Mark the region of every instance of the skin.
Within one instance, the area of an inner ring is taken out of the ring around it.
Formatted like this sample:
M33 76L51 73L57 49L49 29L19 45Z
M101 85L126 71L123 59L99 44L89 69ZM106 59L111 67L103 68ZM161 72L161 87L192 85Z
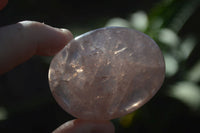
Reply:
M23 21L16 24L11 25L0 28L0 74L5 73L12 69L16 66L26 61L34 55L49 56L53 56L66 45L69 41L73 39L73 36L69 30L65 29L60 29L49 26L42 23L31 21ZM113 124L109 121L93 121L76 119L67 122L62 125L56 129L53 133L114 133L114 128Z
M69 30L63 29L54 28L44 24L36 22L26 21L25 21L15 24L3 27L0 28L0 74L1 74L10 70L19 64L26 61L34 55L51 56L55 54L67 44L73 37L73 36Z
M91 121L87 120L75 119L76 120L72 120L65 123L55 130L53 133L114 133L114 128L113 124L109 121Z

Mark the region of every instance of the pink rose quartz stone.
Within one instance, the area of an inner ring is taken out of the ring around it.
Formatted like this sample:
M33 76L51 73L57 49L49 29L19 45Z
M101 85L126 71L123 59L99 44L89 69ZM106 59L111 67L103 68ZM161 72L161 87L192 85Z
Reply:
M132 29L119 27L106 27L89 32L77 37L73 40L54 57L51 63L49 71L49 82L52 93L59 105L66 111L77 118L89 120L108 120L123 116L139 108L154 96L161 86L163 82L165 74L165 65L163 56L157 44L148 36L142 33Z

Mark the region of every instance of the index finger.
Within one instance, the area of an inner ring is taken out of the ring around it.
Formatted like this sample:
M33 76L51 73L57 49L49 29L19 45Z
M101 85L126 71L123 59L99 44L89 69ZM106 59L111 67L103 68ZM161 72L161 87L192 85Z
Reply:
M56 53L66 45L73 37L73 36L69 30L63 29L54 28L50 26L46 25L42 23L30 21L25 21L15 24L0 28L0 75L4 72L8 71L17 65L27 60L36 54L37 55L41 55L50 56L55 54Z

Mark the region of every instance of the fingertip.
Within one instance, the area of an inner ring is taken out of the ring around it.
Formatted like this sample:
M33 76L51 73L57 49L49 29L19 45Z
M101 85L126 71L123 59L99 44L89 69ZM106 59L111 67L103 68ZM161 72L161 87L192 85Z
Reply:
M67 45L73 38L73 34L67 29L61 28L62 29L55 28L54 31L55 29L58 33L56 34L60 36L56 38L58 39L57 40L51 41L49 39L49 43L45 43L49 45L45 48L44 49L39 47L36 54L46 56L52 56L54 55Z
M23 27L26 38L28 38L27 41L28 43L28 40L31 44L36 46L35 53L36 55L49 56L55 55L58 51L59 51L73 39L73 36L71 32L67 29L61 28L57 28L47 25L46 24L34 21L30 21L26 20L26 21L17 22Z
M52 27L43 23L36 22L32 21L23 21L22 24L27 25L27 27L30 27L30 29L35 29L31 31L32 35L34 35L35 40L37 47L35 54L37 55L48 56L52 56L54 55L69 43L73 38L73 34L67 29L61 29Z
M64 34L65 34L67 38L66 37L67 42L71 41L73 39L73 35L68 29L60 28L60 31Z

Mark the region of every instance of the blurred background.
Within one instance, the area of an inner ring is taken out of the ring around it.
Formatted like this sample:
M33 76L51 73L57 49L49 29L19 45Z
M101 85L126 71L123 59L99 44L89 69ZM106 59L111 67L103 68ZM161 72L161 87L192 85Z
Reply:
M0 26L9 25L24 20L35 20L52 26L69 29L76 36L93 29L109 26L121 26L133 28L149 35L157 42L163 52L166 64L166 78L162 87L156 95L146 104L135 112L118 119L112 120L116 128L116 133L181 133L198 132L200 120L200 36L200 0L125 0L121 1L113 0L89 1L89 0L80 1L58 0L10 0L5 8L0 11ZM52 57L45 57L35 56L17 67L13 70L0 76L0 133L18 132L39 133L47 133L52 131L66 121L73 119L73 117L62 110L56 103L51 94L48 83L48 68Z

